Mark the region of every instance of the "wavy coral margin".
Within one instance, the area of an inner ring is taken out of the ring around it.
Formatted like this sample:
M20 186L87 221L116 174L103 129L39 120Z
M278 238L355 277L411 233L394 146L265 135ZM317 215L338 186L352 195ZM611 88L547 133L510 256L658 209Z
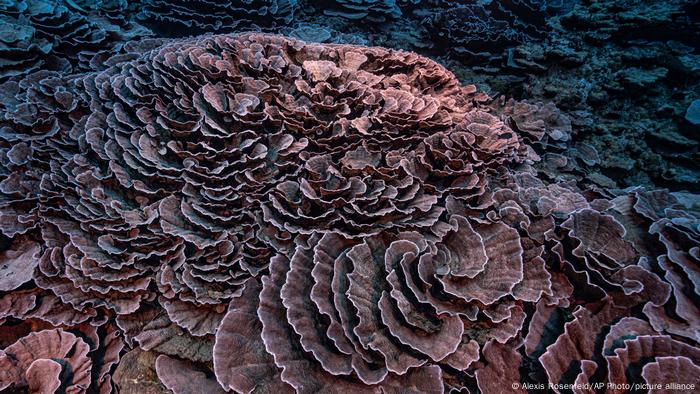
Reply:
M639 189L624 191L611 200L566 183L548 183L539 171L540 153L566 139L566 122L550 107L494 101L471 86L463 87L447 69L414 53L360 46L311 44L279 36L250 33L171 41L155 48L149 40L108 61L105 69L72 76L43 71L3 86L13 92L13 101L4 104L0 121L1 208L0 321L3 325L0 388L102 392L139 390L267 392L441 392L460 391L504 392L500 371L520 383L657 382L671 377L659 371L668 366L689 377L698 367L697 274L700 227L697 196Z

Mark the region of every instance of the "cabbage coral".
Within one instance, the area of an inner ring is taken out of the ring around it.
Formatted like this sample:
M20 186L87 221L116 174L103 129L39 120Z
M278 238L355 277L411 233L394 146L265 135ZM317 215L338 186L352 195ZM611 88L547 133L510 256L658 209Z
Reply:
M24 76L31 72L39 70L51 70L69 73L73 71L85 71L106 58L118 53L125 42L151 34L146 29L124 17L127 6L125 1L88 2L84 9L73 1L61 2L46 0L0 1L0 82L15 76Z
M1 366L0 387L49 391L61 387L70 392L133 390L133 376L157 376L162 386L175 392L442 392L461 389L501 392L513 382L583 383L588 382L669 381L668 367L690 379L698 376L697 289L686 286L696 282L698 255L697 197L638 189L607 200L567 183L546 183L533 165L550 143L566 141L566 125L551 107L497 103L471 86L462 86L448 70L414 53L348 45L310 44L285 37L250 33L171 41L159 47L148 41L136 43L95 71L71 76L42 71L4 84L0 129L0 229L3 233L0 271ZM635 375L628 371L642 361L645 367Z

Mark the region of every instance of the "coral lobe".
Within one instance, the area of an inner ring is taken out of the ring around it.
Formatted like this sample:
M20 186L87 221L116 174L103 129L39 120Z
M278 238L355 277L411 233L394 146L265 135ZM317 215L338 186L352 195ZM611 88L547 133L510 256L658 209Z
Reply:
M568 159L554 151L566 149L572 124L551 105L498 101L461 83L444 67L415 53L375 47L310 43L277 35L244 32L159 41L146 39L119 46L120 52L99 66L91 62L21 75L4 68L0 114L0 324L0 386L39 392L135 392L134 378L154 392L370 392L385 393L500 392L512 382L586 383L666 382L681 376L695 382L700 362L697 307L700 224L697 195L639 188L598 194L580 189L572 182L549 180L546 169ZM173 6L169 14L161 10L175 2L149 1L141 16L201 27L234 23ZM295 9L296 1L270 1L266 13L283 19ZM34 51L54 58L26 32L26 59L39 63ZM596 161L593 148L577 145L580 160ZM367 10L385 19L400 11L378 6ZM87 67L81 73L61 73L68 67ZM344 15L352 2L337 2Z

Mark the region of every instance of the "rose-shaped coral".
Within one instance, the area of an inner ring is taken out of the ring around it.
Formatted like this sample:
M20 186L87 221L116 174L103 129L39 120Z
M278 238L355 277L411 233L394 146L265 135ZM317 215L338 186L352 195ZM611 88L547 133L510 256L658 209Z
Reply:
M89 385L91 362L87 355L89 348L84 341L70 333L59 330L50 330L31 334L5 349L0 357L0 369L3 373L0 377L0 389L4 389L10 386L17 388L29 386L31 390L36 390L40 392L54 392L62 384L66 386L66 392L81 392ZM63 373L63 377L67 382L61 381L63 367L62 363L66 363L67 373Z
M381 143L408 148L430 133L446 130L463 116L468 101L454 95L460 89L453 77L437 65L414 54L343 46L308 45L279 37L252 34L179 41L150 50L147 42L132 47L131 55L108 62L105 70L67 79L50 72L34 73L20 82L8 82L2 117L3 159L3 233L11 239L4 254L2 291L11 291L30 282L46 297L54 296L81 316L105 309L117 313L117 322L127 333L127 339L149 349L144 324L132 329L131 314L141 315L150 331L162 326L184 331L210 344L230 300L240 296L244 281L265 271L273 254L291 252L295 235L320 229L323 223L268 219L265 211L282 218L293 203L288 186L298 185L305 199L316 200L322 209L347 201L347 212L338 214L334 228L352 235L373 234L396 223L408 229L431 226L444 209L434 207L438 197L428 192L405 171L363 156L363 148L375 151ZM289 215L313 218L319 210L306 203L290 208ZM71 324L81 321L77 316L64 318ZM344 176L352 188L342 186ZM275 200L278 190L286 194Z
M348 375L348 390L362 390L363 385L389 390L394 381L409 380L416 374L429 374L439 363L447 368L432 380L425 382L427 392L440 392L453 370L464 371L478 358L480 345L489 337L504 343L516 335L525 318L524 310L514 303L523 295L542 292L532 287L540 277L524 281L522 251L517 231L504 224L479 225L475 230L466 218L454 215L443 233L429 241L421 233L402 232L393 236L387 233L354 241L337 234L312 235L299 244L290 259L280 255L273 259L270 276L263 281L258 312L262 323L261 334L266 348L282 371L281 378L300 392L316 391L319 384L327 390L342 392L341 388L331 388L333 375ZM305 379L298 368L302 360L315 370L315 380ZM229 356L215 348L215 364L226 363ZM230 335L229 325L224 325L219 335L222 341ZM227 380L233 389L241 390L240 381ZM252 374L254 370L244 368L245 373ZM516 286L520 288L515 297L513 291ZM310 357L298 352L302 348Z
M154 392L413 392L475 391L502 392L503 382L592 383L661 382L670 380L669 367L690 383L698 367L697 329L698 197L661 191L583 192L572 182L550 183L537 160L566 149L571 124L554 106L494 102L471 86L462 87L453 75L438 64L413 53L347 45L311 44L279 36L250 33L158 42L137 41L86 74L67 75L44 70L4 84L0 106L0 339L1 387L45 391L139 391L138 381Z

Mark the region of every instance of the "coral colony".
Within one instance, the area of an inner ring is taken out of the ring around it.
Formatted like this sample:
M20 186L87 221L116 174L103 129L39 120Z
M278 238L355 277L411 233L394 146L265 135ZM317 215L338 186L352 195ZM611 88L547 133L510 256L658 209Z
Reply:
M700 389L700 195L698 144L700 140L700 5L695 1L537 1L357 0L102 1L0 0L0 393L497 393L554 392L558 393L691 392Z

